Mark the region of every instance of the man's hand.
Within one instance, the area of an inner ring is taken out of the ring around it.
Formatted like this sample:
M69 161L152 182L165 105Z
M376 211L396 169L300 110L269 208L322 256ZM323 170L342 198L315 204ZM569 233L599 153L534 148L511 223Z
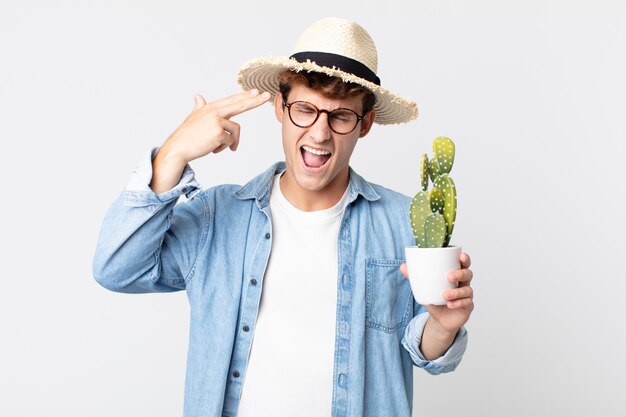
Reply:
M153 162L153 175L150 186L155 193L159 194L169 190L177 184L187 163L211 153L218 153L228 147L233 151L237 149L240 137L240 125L230 120L232 117L262 105L270 99L270 94L266 92L261 94L255 89L230 96L207 104L201 95L194 96L195 104L192 111L183 122L170 136L161 147Z
M449 272L448 281L458 283L458 287L444 291L443 298L448 301L446 305L425 305L426 310L430 313L430 317L425 327L420 349L427 359L437 358L447 351L459 330L468 320L474 307L473 298L473 290L470 285L474 273L469 269L471 262L469 254L462 252L460 256L461 269ZM405 278L409 279L406 264L401 264L400 269Z

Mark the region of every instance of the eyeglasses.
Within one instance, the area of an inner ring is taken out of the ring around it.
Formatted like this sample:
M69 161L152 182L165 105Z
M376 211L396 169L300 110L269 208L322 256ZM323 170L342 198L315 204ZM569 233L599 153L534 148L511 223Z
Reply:
M283 106L287 107L290 120L295 125L301 128L307 128L316 123L321 113L326 113L328 125L333 132L343 135L351 133L356 127L363 116L358 115L355 111L345 108L339 108L331 111L322 109L318 109L315 105L304 101L297 101L290 103L283 102Z

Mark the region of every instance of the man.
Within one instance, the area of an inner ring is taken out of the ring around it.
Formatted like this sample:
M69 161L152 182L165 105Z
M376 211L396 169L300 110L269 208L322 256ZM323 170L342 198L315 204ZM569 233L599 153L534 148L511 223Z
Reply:
M469 255L461 254L462 268L448 277L460 287L446 292L447 306L420 306L413 299L403 260L404 248L414 243L408 215L410 198L364 180L348 166L358 139L367 135L374 122L382 124L407 122L416 116L416 106L379 86L375 45L363 28L344 19L328 18L315 23L301 35L291 58L265 58L249 62L240 70L238 80L246 91L211 103L196 95L194 109L160 148L154 148L105 217L94 261L94 277L108 289L130 293L187 290L191 310L189 351L185 397L185 416L411 416L413 364L435 374L454 370L460 361L468 339L464 326L473 308ZM272 95L276 117L281 124L285 162L278 162L244 186L217 186L201 192L188 163L209 154L238 149L239 125L229 119L269 101ZM190 201L176 205L179 195L186 194Z

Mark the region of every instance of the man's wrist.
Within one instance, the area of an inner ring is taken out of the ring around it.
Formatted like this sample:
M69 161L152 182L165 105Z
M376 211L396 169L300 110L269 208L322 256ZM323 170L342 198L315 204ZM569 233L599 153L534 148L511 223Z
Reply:
M439 341L453 341L460 329L449 330L445 328L435 319L430 315L425 325L424 333L425 333L428 328L430 335Z
M455 331L451 331L444 328L434 319L430 316L425 324L419 349L427 360L434 360L444 355L453 343L459 330Z
M160 194L170 190L179 182L187 162L183 158L176 154L169 152L168 148L165 146L161 148L152 162L152 178L149 185L155 194Z

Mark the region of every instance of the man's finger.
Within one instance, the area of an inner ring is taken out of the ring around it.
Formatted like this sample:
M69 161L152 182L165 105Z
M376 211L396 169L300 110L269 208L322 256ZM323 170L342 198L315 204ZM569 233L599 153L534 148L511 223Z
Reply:
M242 91L209 103L209 106L216 108L220 108L245 99L251 97L258 95L258 90L254 89L252 90Z
M462 269L458 270L451 271L448 275L448 280L452 282L458 282L460 286L466 286L470 285L470 283L473 277L473 272L469 269Z
M221 145L212 151L215 155L216 154L222 151L227 147L230 146L227 144L223 144Z
M460 287L453 289L446 290L444 293L445 300L449 301L453 301L458 299L467 298L473 298L473 289L468 286L463 286L465 287Z
M462 298L452 301L448 301L446 306L450 309L468 309L470 313L474 308L474 303L472 298Z
M400 265L400 270L403 275L408 279L409 278L408 275L407 265L408 264L404 263Z
M467 253L463 252L462 252L460 256L461 267L464 268L469 268L471 265L471 261L470 257Z
M206 105L206 101L204 99L200 94L195 94L194 97L195 104L194 105L194 110L198 109L205 105Z
M229 133L231 137L232 141L229 146L232 151L236 150L238 146L240 135L240 126L238 123L225 119L221 119L220 123L223 129Z
M242 113L257 107L265 103L269 100L271 96L269 92L265 92L255 96L249 96L245 97L240 100L236 100L222 107L218 110L218 114L222 117L228 119L234 116Z

